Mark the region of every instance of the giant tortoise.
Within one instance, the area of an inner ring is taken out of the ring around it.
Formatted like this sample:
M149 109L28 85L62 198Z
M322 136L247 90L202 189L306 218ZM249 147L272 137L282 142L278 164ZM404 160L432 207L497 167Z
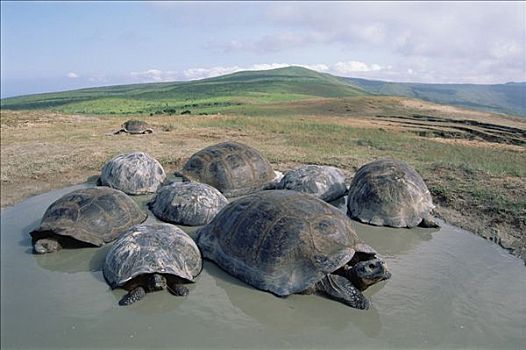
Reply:
M257 150L247 145L235 142L225 142L219 144L213 145L199 151L193 155L176 175L180 175L186 179L208 184L216 188L227 197L234 197L249 194L263 189L273 182L276 175L267 159Z
M347 204L349 216L365 223L380 226L403 227L413 227L419 225L425 227L438 227L437 223L431 218L430 212L434 207L430 193L422 177L411 167L403 161L392 159L380 159L362 166L356 173L350 187Z
M73 191L63 196L50 205L44 214L39 227L31 232L35 253L43 254L57 251L63 247L94 246L100 246L114 240L130 227L146 220L147 216L130 197L121 191L105 187L97 187Z
M259 289L281 296L285 296L296 293L305 294L317 293L355 308L367 309L370 304L362 292L371 285L391 277L386 265L373 249L359 240L351 226L352 221L341 211L312 195L300 192L285 190L269 190L247 196L230 203L210 223L199 230L196 241L204 257L213 261L230 274Z

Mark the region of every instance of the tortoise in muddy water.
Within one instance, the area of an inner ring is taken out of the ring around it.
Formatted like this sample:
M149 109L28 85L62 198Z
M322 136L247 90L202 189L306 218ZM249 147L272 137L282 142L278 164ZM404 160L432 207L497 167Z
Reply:
M122 124L121 129L120 129L113 134L119 134L123 133L130 134L149 134L153 133L153 129L151 128L149 124L144 121L138 120L129 120Z
M119 305L129 305L142 299L146 293L166 289L172 294L178 296L186 296L189 292L185 284L193 282L202 270L202 260L200 252L194 241L183 231L174 225L166 224L141 224L131 228L113 244L106 257L103 267L103 275L112 289L120 287L129 292L119 301Z
M336 300L354 308L365 309L369 308L369 302L361 292L370 286L391 276L384 262L371 247L359 241L351 226L352 222L344 213L312 195L294 191L282 190L269 190L246 196L227 205L210 223L199 230L196 241L204 257L213 261L228 273L261 290L268 291L279 296L285 296L296 293L303 294L317 294Z
M276 175L267 159L257 150L247 145L235 142L226 142L210 146L192 155L183 167L181 171L176 173L186 179L208 184L216 188L227 197L234 197L249 194L263 189L272 184L276 177Z
M136 195L150 193L154 193L167 177L161 164L155 159L149 155L143 152L133 152L126 154L120 154L109 161L102 167L100 176L97 183L98 185L107 186L118 189L128 194Z
M149 208L153 212L155 216L164 221L176 224L191 226L203 225L209 223L213 218L222 208L228 204L227 198L215 188L206 184L190 182L174 182L159 189L155 196L149 204Z
M432 219L430 212L434 207L430 193L421 176L405 162L393 159L381 159L362 166L356 173L351 184L347 202L348 214L353 218L365 223L380 226L403 227L413 227L417 226L428 227L438 227L437 223Z
M137 205L133 200L121 191L105 187L98 187L73 191L63 196L50 205L44 214L39 227L31 232L33 247L35 253L41 254L54 252L64 247L101 246L114 240L130 227L146 220L147 216Z
M277 189L284 189L310 193L323 200L329 202L345 195L347 188L345 182L345 176L341 170L335 167L330 166L312 165L303 165L286 173L278 184Z

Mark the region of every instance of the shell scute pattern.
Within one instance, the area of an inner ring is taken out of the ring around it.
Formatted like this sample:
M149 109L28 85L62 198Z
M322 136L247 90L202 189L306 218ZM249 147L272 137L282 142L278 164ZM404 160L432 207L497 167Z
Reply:
M134 201L121 191L109 188L99 187L73 191L63 196L49 206L43 216L40 227L30 233L33 239L43 238L52 234L67 236L92 245L99 246L114 240L128 228L145 220L147 215L143 213Z
M266 290L278 295L286 295L303 291L319 280L332 269L337 269L349 261L354 253L353 247L357 240L349 219L337 209L311 195L294 191L274 190L253 194L231 203L220 212L211 223L198 232L197 242L202 251L204 257L212 260L229 273L260 289ZM331 231L329 227L338 228L338 232ZM313 226L309 220L317 220ZM321 257L326 257L325 261L319 261Z
M136 277L143 274L158 273L172 275L182 278L192 283L196 277L201 272L202 266L201 254L195 242L183 231L174 225L166 224L151 224L149 225L137 225L131 228L121 237L116 241L108 253L103 269L104 276L112 288L123 286L127 282Z
M332 201L346 194L347 188L345 182L345 176L341 170L335 167L330 166L310 165L304 165L286 173L277 186L280 189L285 189L298 191L312 194L325 201Z
M430 193L425 183L419 174L405 162L392 159L382 159L366 164L358 170L351 184L347 205L350 216L366 223L382 226L403 227L413 227L418 225L424 218L428 216L434 207Z
M149 204L150 208L155 215L162 220L173 223L191 226L202 225L209 223L213 218L222 208L228 204L228 200L215 188L206 184L196 183L179 183L175 182L160 188L153 199Z
M256 263L262 266L279 266L293 257L298 255L298 251L305 248L298 245L286 244L290 239L304 244L305 240L301 238L301 234L307 229L307 225L302 219L294 217L282 217L274 222L255 255L257 260Z
M233 197L248 194L260 190L270 183L276 176L269 162L256 150L246 145L235 142L226 142L210 146L194 154L187 162L181 171L182 175L192 180L208 184L216 188L228 197Z
M126 193L135 195L155 192L162 183L166 177L164 170L160 163L155 159L143 152L134 152L127 154L121 154L115 157L106 163L101 170L101 175L99 179L100 184L121 190Z

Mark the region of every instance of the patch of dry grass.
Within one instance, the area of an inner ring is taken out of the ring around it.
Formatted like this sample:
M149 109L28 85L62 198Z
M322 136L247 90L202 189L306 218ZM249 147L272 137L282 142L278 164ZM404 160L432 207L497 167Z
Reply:
M378 98L369 98L362 101L364 113L353 112L341 113L336 110L348 105L348 101L340 99L330 107L334 111L321 114L327 100L321 100L322 106L314 106L312 101L305 102L313 114L244 116L233 115L183 116L112 116L64 115L46 111L1 111L1 207L10 206L31 195L94 179L106 161L118 154L138 150L146 152L159 160L167 172L174 172L195 152L209 145L228 140L233 140L249 144L258 149L268 158L277 170L285 171L301 163L313 163L339 166L350 176L360 166L374 159L388 156L402 159L415 166L427 181L438 205L437 213L451 222L491 238L496 227L509 241L501 243L526 258L526 241L524 231L526 224L526 147L478 140L458 140L423 137L407 130L407 125L376 117L387 112L410 117L419 106L402 107L399 98L386 98L384 111ZM155 133L144 135L113 135L123 122L131 118L145 120L153 126ZM492 123L509 125L526 131L526 121L503 118L501 123L498 116L484 115ZM439 117L457 111L447 109L435 115ZM424 103L421 111L430 111L430 107Z

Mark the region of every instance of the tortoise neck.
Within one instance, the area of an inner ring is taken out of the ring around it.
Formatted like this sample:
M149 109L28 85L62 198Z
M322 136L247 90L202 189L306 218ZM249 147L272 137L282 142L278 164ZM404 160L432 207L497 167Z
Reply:
M347 276L350 281L358 290L363 291L369 286L364 283L363 279L358 276L356 271L355 268L352 268L348 270L348 272Z

